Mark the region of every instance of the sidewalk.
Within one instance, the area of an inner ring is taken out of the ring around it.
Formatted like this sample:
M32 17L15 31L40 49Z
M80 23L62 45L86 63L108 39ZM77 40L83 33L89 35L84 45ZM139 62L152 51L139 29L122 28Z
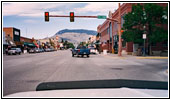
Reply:
M168 59L168 57L154 56L136 56L124 54L121 55L123 56L118 56L118 54L107 53L105 56L102 52L100 55L107 57L118 58L125 59L130 58L143 59Z

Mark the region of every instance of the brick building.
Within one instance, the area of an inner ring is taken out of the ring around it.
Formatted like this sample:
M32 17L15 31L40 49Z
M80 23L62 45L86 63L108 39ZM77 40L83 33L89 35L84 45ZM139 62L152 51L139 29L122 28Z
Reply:
M20 40L22 42L33 43L33 40L29 38L23 37L21 35Z
M4 27L3 30L4 33L5 31L5 36L8 42L15 44L13 45L12 46L22 47L21 46L22 44L20 42L20 30L16 28L12 27Z
M106 50L111 53L113 48L115 52L116 50L117 52L118 44L118 26L117 22L112 22L108 20L105 20L105 22L97 27L97 31L99 35L100 33L100 41L101 45L100 46L101 50L107 49ZM121 29L123 26L124 20L123 18L127 13L132 11L132 7L133 3L126 3L122 4L120 8L121 10ZM132 54L133 50L133 42L125 42L123 39L122 42L122 50L127 52L127 54ZM156 50L167 50L167 45L166 43L162 44L164 43L158 43L156 44L150 48L155 51ZM114 19L118 19L119 15L119 11L118 11L119 9L116 10L116 11L112 13L111 18ZM159 5L165 7L169 4L166 3L160 3L162 4L157 4ZM167 26L166 27L167 29Z

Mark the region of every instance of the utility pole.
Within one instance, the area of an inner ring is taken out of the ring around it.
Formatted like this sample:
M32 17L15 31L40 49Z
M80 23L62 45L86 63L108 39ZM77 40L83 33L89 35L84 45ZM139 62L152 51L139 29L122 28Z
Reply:
M121 16L120 3L118 4L119 6L119 14L118 25L119 39L119 45L118 52L118 56L122 56L121 51L122 53L122 46L121 33Z

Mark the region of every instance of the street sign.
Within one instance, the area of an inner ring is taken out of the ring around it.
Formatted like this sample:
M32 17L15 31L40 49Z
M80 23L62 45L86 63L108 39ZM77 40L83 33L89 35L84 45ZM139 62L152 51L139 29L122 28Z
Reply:
M143 39L146 39L146 34L143 34Z
M98 15L97 18L100 19L106 19L107 17L103 15Z

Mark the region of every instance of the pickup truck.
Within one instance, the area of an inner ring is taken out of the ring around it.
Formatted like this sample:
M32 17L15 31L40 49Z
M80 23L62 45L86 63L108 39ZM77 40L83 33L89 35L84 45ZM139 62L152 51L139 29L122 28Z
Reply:
M88 47L83 46L79 46L75 49L72 49L72 57L74 57L74 55L78 55L77 56L81 55L83 57L85 55L87 55L88 58L90 54L90 49L86 48Z

